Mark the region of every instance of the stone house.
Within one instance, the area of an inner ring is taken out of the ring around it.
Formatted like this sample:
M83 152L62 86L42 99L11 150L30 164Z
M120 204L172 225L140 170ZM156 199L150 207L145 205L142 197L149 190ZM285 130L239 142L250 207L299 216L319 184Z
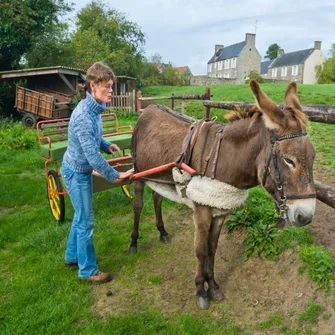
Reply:
M268 69L267 78L279 82L288 82L293 81L304 84L315 84L317 81L315 69L315 66L324 63L326 59L321 50L321 41L314 41L314 48L285 53L283 49L278 50L277 58L271 63Z
M244 83L249 76L250 72L260 73L260 69L261 57L255 46L256 34L247 33L245 37L245 41L225 47L222 45L215 45L215 53L209 61L207 65L207 76L214 78L227 78L234 79L234 83L238 84L240 83Z

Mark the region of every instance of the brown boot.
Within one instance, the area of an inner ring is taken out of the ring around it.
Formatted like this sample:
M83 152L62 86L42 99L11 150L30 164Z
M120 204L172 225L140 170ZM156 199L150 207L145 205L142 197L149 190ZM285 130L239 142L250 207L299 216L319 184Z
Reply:
M104 272L100 271L99 270L96 274L90 277L84 278L79 277L80 280L90 281L93 284L102 284L108 282L112 280L112 275L109 273Z

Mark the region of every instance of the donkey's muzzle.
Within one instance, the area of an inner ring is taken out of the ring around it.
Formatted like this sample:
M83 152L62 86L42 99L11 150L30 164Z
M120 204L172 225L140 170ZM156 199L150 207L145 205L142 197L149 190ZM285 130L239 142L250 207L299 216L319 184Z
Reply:
M313 199L304 199L292 201L288 205L288 219L290 223L294 226L301 227L311 223L315 212L316 199L315 198Z

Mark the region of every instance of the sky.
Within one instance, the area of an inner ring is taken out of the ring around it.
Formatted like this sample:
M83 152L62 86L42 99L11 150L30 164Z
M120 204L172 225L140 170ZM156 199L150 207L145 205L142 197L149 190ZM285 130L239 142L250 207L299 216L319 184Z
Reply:
M125 14L128 20L137 23L146 37L145 56L149 57L155 54L160 54L164 63L170 63L175 67L188 65L193 75L207 74L207 63L214 54L216 44L227 46L244 41L246 33L256 33L256 47L263 60L267 50L271 44L276 43L287 52L291 52L314 47L314 41L322 41L321 48L326 58L331 56L329 50L335 42L335 0L329 0L235 0L125 0L119 1L105 0L104 2L110 8L116 9ZM92 1L89 0L71 0L75 3L73 15Z

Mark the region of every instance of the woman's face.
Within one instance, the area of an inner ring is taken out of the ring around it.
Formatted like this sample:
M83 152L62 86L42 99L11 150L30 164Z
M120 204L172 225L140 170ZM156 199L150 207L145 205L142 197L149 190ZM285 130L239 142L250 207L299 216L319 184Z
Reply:
M101 102L109 103L111 100L112 95L113 91L113 82L114 81L110 80L108 81L104 81L100 83L96 84L92 81L90 83L91 88L92 96L98 103L103 103Z

